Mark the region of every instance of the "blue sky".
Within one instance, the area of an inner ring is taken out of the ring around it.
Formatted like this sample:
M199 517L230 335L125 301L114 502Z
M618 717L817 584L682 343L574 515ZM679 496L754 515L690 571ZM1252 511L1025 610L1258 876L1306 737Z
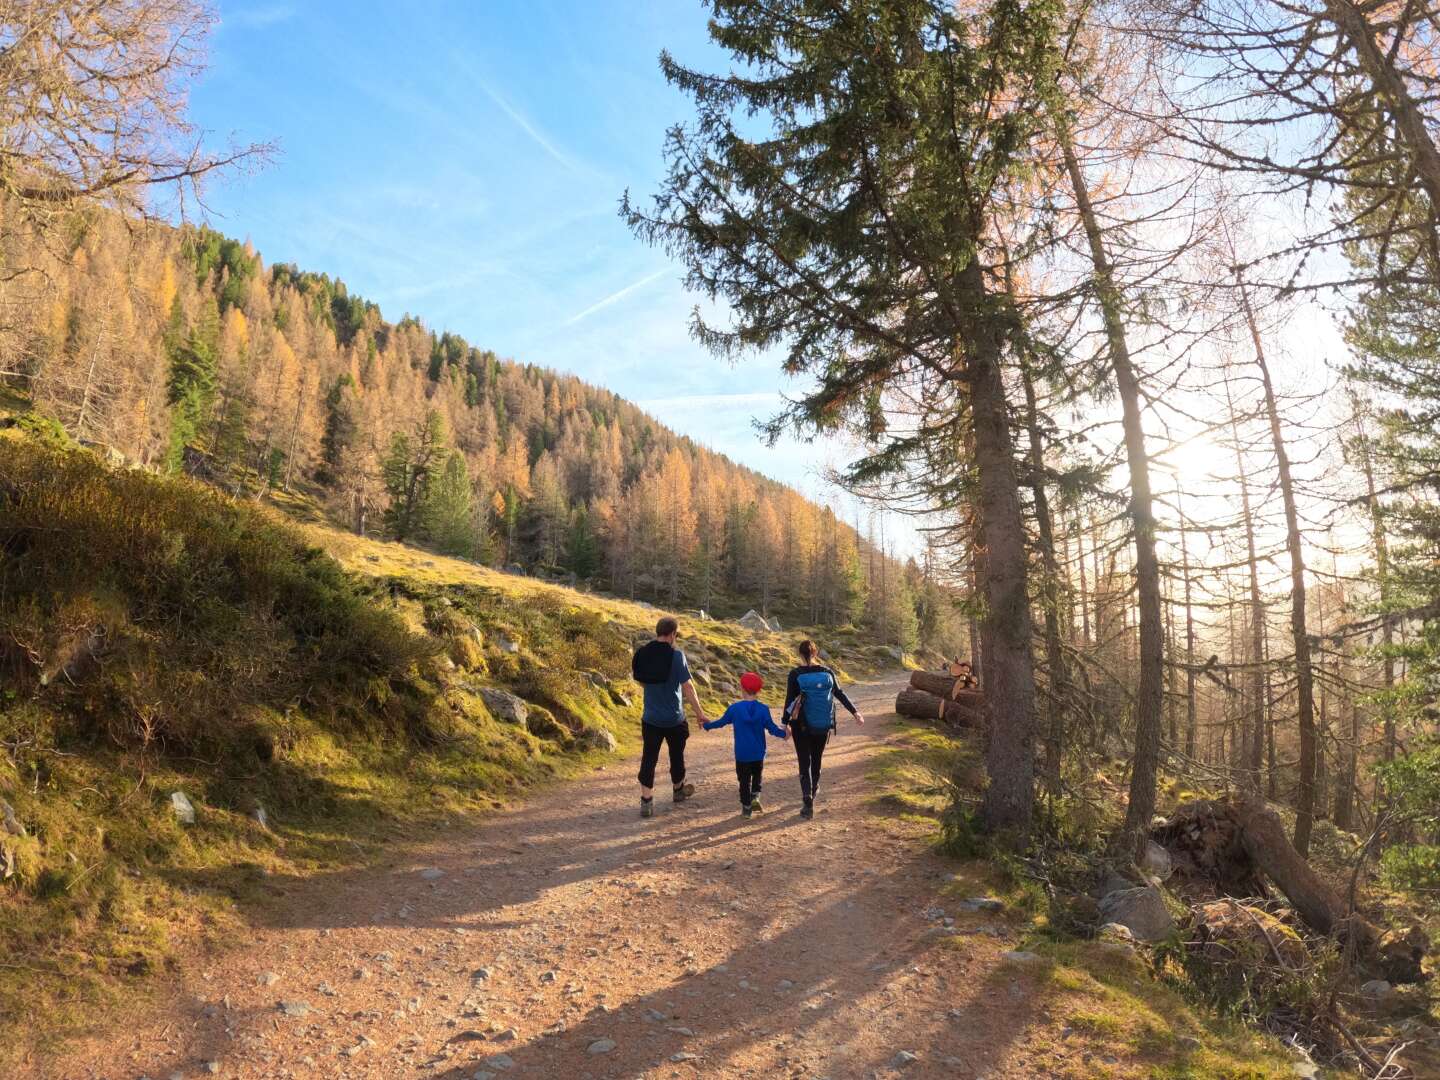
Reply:
M699 67L724 68L726 59L707 40L705 11L694 0L630 0L606 5L552 0L386 3L221 3L210 68L192 95L192 115L217 140L278 140L282 153L269 169L215 184L206 195L215 228L251 239L269 262L288 261L337 276L395 320L407 312L507 357L573 372L637 401L668 425L777 478L836 502L817 474L845 457L838 445L764 447L751 422L776 410L787 385L774 359L756 358L733 367L710 356L687 336L694 297L684 293L679 266L634 239L616 214L623 190L648 197L662 176L661 145L666 127L691 115L687 101L662 80L656 60L662 48Z

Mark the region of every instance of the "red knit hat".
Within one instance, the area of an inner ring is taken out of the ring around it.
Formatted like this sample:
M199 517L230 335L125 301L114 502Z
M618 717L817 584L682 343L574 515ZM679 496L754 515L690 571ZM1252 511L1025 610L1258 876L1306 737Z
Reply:
M764 682L760 675L752 671L747 671L740 677L740 685L743 690L749 693L757 693L763 688Z

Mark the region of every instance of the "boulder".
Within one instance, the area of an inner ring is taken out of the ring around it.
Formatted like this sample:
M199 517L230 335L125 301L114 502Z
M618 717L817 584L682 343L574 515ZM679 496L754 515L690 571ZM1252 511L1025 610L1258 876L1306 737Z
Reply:
M777 617L771 617L768 621L767 625L770 630L775 633L780 633L782 629L780 622Z
M1092 891L1092 895L1101 898L1115 892L1136 888L1136 883L1128 879L1112 870L1108 870L1096 890Z
M1153 840L1147 840L1144 853L1140 861L1140 867L1148 877L1157 878L1162 881L1170 877L1173 870L1172 860L1167 850Z
M26 830L19 820L12 806L4 799L0 797L0 819L6 832L13 835L22 837L26 836Z
M1111 892L1100 900L1099 913L1103 923L1115 923L1125 926L1137 940L1152 942L1164 940L1175 930L1175 922L1165 904L1161 890L1152 886Z
M754 631L769 632L771 628L769 622L754 609L750 609L737 621L741 626Z
M494 687L484 687L479 689L479 695L490 713L503 722L525 725L529 709L525 701L514 694Z
M182 791L177 790L171 793L170 800L171 806L176 818L180 823L185 825L194 824L196 820L196 812L192 803Z
M1387 999L1393 994L1393 989L1390 983L1384 980L1373 979L1361 984L1360 993L1367 1000L1378 1003Z
M618 748L618 743L614 735L605 728L584 728L578 737L579 746L586 750L598 750L609 753L615 752Z
M526 710L524 725L531 734L542 739L561 741L568 739L570 734L568 729L548 710L538 706L525 706Z

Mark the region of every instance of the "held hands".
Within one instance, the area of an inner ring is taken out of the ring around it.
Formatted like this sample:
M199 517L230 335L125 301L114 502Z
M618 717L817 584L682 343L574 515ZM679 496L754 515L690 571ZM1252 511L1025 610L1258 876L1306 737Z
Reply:
M865 723L865 719L862 712L857 711L854 715L854 719L858 725L863 726Z

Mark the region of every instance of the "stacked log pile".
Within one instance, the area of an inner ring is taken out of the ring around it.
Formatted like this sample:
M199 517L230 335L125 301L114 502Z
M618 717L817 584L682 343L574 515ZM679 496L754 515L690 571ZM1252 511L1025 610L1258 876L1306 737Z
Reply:
M941 719L953 726L980 730L984 725L984 696L977 690L965 688L958 679L948 674L920 671L913 671L910 677L910 685L897 695L895 710L899 715L921 719Z

